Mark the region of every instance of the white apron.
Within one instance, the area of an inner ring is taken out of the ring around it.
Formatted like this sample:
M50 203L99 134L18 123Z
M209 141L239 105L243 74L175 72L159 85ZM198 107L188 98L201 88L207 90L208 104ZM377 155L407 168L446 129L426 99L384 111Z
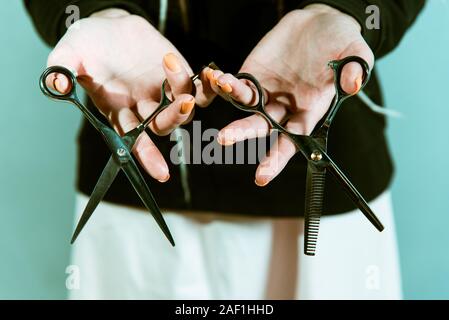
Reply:
M69 298L75 299L402 299L398 256L390 193L385 192L370 204L386 228L381 234L358 211L322 218L318 242L317 254L314 258L303 255L303 219L250 218L218 215L212 213L200 214L165 212L164 216L176 242L176 247L172 248L148 212L103 202L98 207L73 247L71 270L76 270L76 285L69 285ZM76 223L87 202L86 196L77 195Z

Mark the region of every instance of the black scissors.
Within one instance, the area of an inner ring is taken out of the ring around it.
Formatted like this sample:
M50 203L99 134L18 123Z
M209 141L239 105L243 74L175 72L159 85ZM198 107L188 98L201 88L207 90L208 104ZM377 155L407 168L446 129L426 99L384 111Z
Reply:
M127 133L122 137L111 128L96 117L94 113L79 100L76 91L76 76L71 71L64 67L60 66L53 66L46 69L40 77L40 88L45 95L51 99L68 102L73 104L81 110L83 114L88 120L101 134L112 154L101 175L95 187L76 228L72 238L71 243L75 241L81 231L113 182L120 169L123 170L144 204L150 212L169 241L174 246L174 240L157 204L138 168L131 154L133 147L141 133L146 130L148 125L154 120L156 116L172 103L167 94L167 79L163 82L161 90L161 99L158 107L144 120L135 128ZM70 85L70 91L65 94L60 94L48 88L46 81L48 76L55 73L63 74L69 79ZM196 88L194 82L200 76L200 72L191 77L192 85L192 95L195 96L196 92Z
M305 229L304 254L309 255L315 255L323 201L326 171L329 170L334 178L340 183L351 199L373 225L380 231L385 229L362 196L349 180L333 161L327 153L327 139L330 126L343 101L351 96L342 89L340 81L343 67L349 63L354 62L359 63L363 70L363 80L361 88L365 86L370 76L370 68L366 61L356 56L350 56L340 60L328 62L334 73L334 82L336 93L327 114L323 117L321 125L315 128L310 136L294 134L290 132L272 118L265 110L265 99L264 92L259 82L253 75L246 73L235 74L235 78L247 80L254 85L258 95L258 102L255 106L244 105L234 100L231 95L226 95L228 100L236 107L241 110L261 115L269 124L272 128L289 137L308 162L307 170L305 204Z

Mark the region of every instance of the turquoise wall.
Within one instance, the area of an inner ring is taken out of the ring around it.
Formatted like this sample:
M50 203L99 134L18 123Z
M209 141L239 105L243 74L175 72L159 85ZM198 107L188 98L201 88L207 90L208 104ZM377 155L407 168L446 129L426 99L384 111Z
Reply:
M449 299L449 156L449 101L449 2L441 0L429 0L425 10L396 51L378 63L382 82L388 106L402 112L405 116L399 120L390 120L388 132L397 170L393 188L394 204L401 258L405 296L410 299L439 298Z
M74 201L75 141L80 114L68 105L56 104L43 97L37 86L37 80L43 69L49 51L37 37L19 1L5 1L0 12L0 63L1 67L0 90L0 144L3 154L0 158L0 298L65 298L65 269L69 262L69 238L71 231ZM404 117L398 120L391 120L388 132L397 168L393 190L402 266L405 298L449 298L449 198L449 126L446 121L449 116L449 104L447 100L449 89L449 1L430 0L425 12L397 50L378 64L388 105L402 112Z
M63 105L51 102L41 94L37 81L45 65L49 51L36 35L20 1L3 1L0 13L0 62L2 73L0 80L0 144L4 153L0 158L0 298L65 298L65 269L69 262L69 236L71 232L74 201L75 137L79 121L79 113L68 105Z

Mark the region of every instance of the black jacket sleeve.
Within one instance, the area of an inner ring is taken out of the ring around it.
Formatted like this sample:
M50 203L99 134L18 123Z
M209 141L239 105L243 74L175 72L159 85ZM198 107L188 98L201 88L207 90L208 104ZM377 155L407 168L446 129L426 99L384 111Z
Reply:
M140 1L124 0L24 0L25 6L33 21L36 29L47 44L54 46L66 31L66 21L70 13L66 12L68 6L75 5L79 8L80 18L85 18L95 12L112 7L124 9L131 13L142 16L149 20L145 10L143 10Z
M412 24L424 6L426 0L306 0L300 2L300 8L315 3L319 3L326 4L333 7L354 17L360 24L362 28L362 34L377 58L378 58L392 51L399 43L406 31ZM375 5L379 8L380 16L380 29L367 29L366 21L369 16L366 10L369 5Z

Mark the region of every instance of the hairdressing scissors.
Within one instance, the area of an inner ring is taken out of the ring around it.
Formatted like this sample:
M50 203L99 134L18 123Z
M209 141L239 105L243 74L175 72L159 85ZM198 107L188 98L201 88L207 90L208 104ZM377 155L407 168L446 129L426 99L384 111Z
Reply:
M53 66L46 69L40 77L40 89L46 96L54 100L69 102L79 108L88 121L99 131L110 150L112 154L103 171L96 185L80 219L70 242L74 242L113 182L120 169L124 171L128 179L140 197L145 206L150 212L169 241L174 246L174 240L157 204L150 190L140 172L131 154L133 147L141 133L146 130L148 125L154 120L156 116L171 104L172 102L167 95L167 79L163 82L161 90L161 99L157 108L144 120L135 128L121 137L117 132L97 118L95 114L79 100L76 90L76 75L66 68L61 66ZM47 77L55 72L66 76L70 83L70 91L64 94L57 93L49 88L46 83ZM194 81L200 76L200 72L191 77L192 85L192 95L195 96L196 92L196 88Z
M366 61L356 56L350 56L340 60L331 61L328 65L332 68L334 75L335 96L327 113L323 118L320 126L316 127L310 136L300 135L290 132L272 118L265 110L265 99L264 92L259 82L253 75L246 73L235 74L235 78L247 80L254 85L258 95L258 102L255 106L244 105L236 101L230 95L226 95L228 101L241 110L261 115L273 129L289 137L296 147L307 160L306 192L305 199L304 254L309 255L315 255L324 194L326 172L329 171L344 189L350 198L372 224L381 232L384 227L362 196L327 153L327 142L329 129L332 122L343 101L352 96L342 89L340 81L343 67L349 63L354 62L359 63L363 70L363 76L362 89L370 79L370 69Z

